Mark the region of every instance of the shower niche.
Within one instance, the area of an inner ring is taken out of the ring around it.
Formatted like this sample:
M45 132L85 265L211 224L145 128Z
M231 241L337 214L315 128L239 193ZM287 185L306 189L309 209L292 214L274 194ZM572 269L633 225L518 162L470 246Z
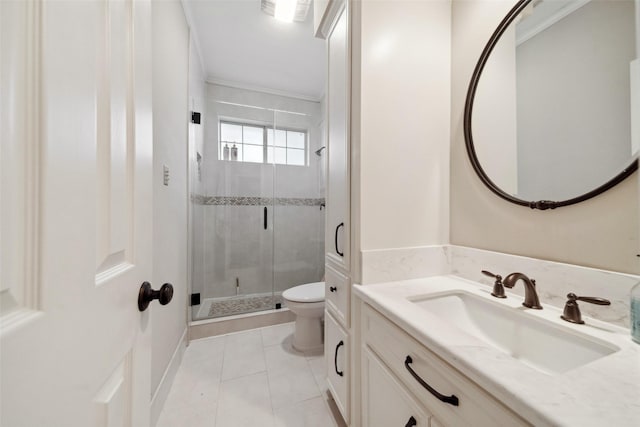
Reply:
M324 184L325 162L322 108L321 103L217 85L207 84L206 110L203 114L201 148L192 143L190 191L191 243L191 293L200 295L199 304L191 305L192 321L284 308L281 295L284 290L300 284L319 281L324 277Z

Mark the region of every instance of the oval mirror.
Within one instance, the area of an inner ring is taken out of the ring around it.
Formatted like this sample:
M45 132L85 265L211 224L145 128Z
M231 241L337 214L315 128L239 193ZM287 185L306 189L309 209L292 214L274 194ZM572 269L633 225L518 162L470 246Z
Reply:
M636 20L640 23L640 0L519 0L500 23L484 49L474 71L469 87L465 104L464 127L466 146L471 163L482 181L497 195L511 202L537 209L549 209L581 202L602 193L631 175L638 167L635 155L640 144L640 61L638 55L640 32L636 27Z

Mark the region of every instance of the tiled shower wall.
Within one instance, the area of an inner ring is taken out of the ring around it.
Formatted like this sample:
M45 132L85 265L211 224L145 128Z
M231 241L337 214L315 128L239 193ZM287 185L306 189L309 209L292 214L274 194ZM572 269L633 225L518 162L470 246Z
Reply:
M193 257L192 286L193 292L200 292L203 299L269 292L280 292L292 286L321 280L324 274L323 256L324 250L324 209L320 208L324 200L324 173L325 151L320 157L313 153L323 145L321 103L209 84L205 126L205 140L201 155L201 184L198 192L192 192L193 232ZM295 166L246 163L218 160L218 122L220 118L261 123L308 130L308 166ZM268 212L267 230L264 229L263 216L265 206ZM274 109L298 113L274 112L267 109ZM236 290L236 277L240 288Z
M321 280L323 275L322 257L324 246L324 211L317 206L267 205L269 216L267 231L263 229L263 210L265 205L200 205L199 209L203 212L202 226L204 231L198 238L202 239L203 252L200 259L205 261L200 265L201 293L202 298L216 298L236 295L236 278L238 278L240 294L249 294L270 292L272 282L276 292L280 292L292 286Z

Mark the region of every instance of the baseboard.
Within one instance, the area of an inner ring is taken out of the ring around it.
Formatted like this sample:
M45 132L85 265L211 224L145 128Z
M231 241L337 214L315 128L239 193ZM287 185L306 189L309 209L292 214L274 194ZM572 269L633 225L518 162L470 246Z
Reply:
M182 361L183 356L186 349L188 328L186 328L183 333L168 365L159 384L154 393L151 401L150 412L151 426L155 427L157 423L174 380Z

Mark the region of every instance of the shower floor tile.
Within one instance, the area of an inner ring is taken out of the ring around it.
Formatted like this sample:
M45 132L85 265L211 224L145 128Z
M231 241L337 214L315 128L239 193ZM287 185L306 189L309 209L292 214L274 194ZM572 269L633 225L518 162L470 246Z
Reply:
M208 316L210 318L219 317L252 312L268 310L274 309L277 302L283 305L283 298L279 295L247 295L245 296L231 297L227 298L215 299L211 301Z
M324 359L321 354L304 354L293 349L291 345L294 323L289 323L193 341L188 346L157 425L159 427L236 427L243 425L290 427L344 427L344 423L338 414L335 404L328 394L324 379ZM242 367L246 361L246 370Z

